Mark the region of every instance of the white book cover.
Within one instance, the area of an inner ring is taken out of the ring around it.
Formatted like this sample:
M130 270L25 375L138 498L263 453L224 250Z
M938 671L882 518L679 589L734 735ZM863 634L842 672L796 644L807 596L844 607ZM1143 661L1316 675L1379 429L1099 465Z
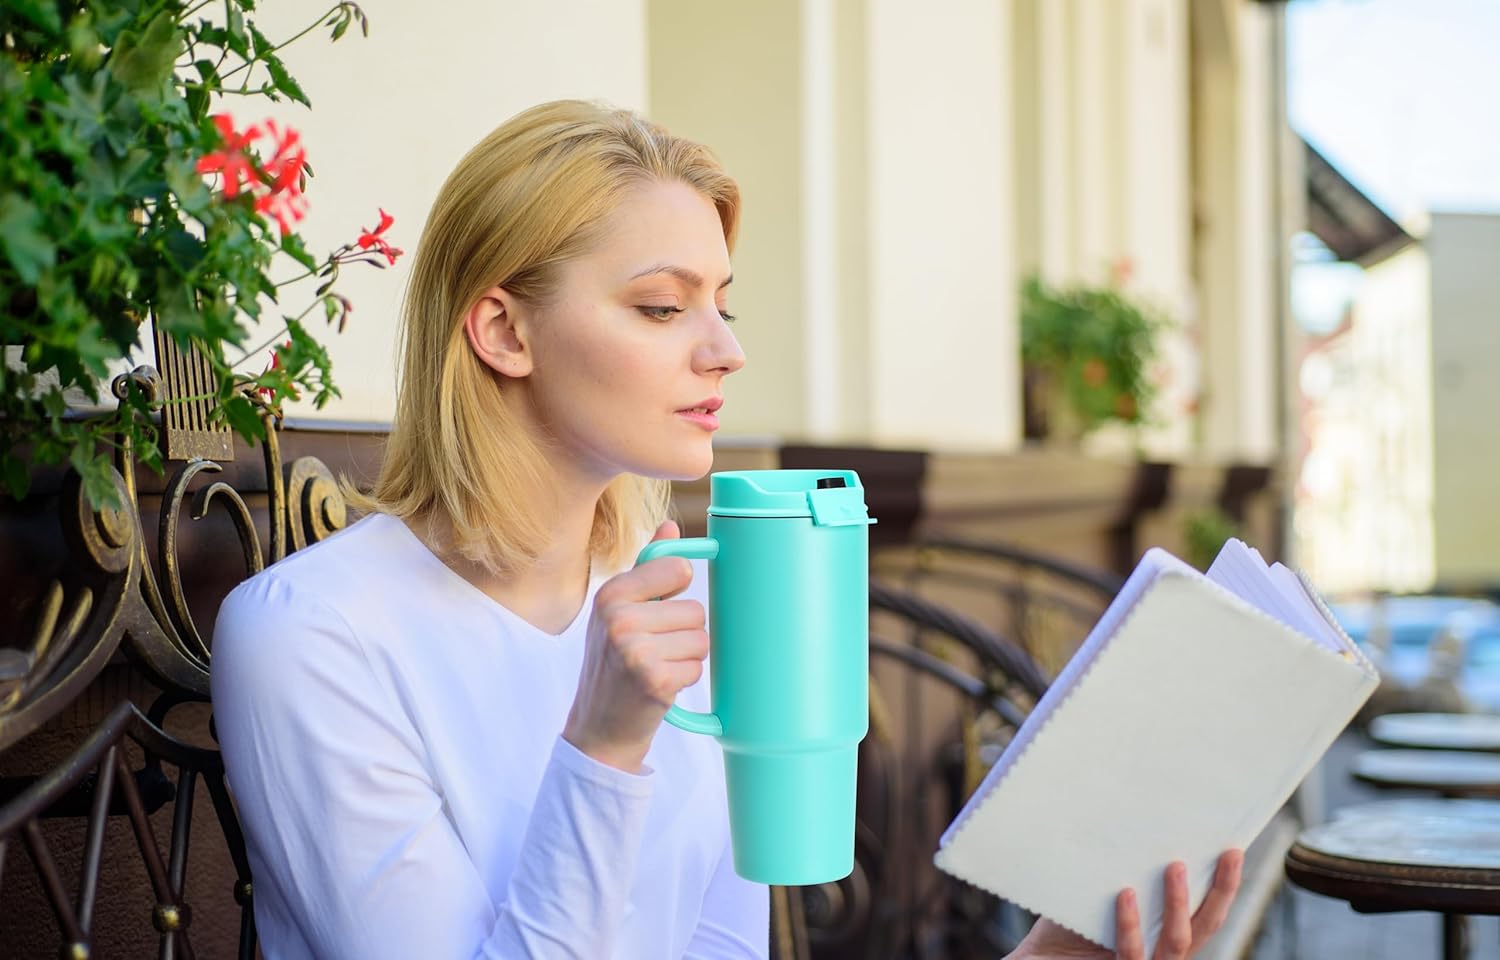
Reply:
M1194 909L1211 886L1218 856L1224 849L1249 846L1377 686L1377 671L1342 631L1304 579L1279 564L1269 567L1244 543L1230 540L1206 575L1159 549L1149 551L940 841L935 863L949 873L1113 949L1116 895L1127 886L1136 890L1148 956L1159 935L1163 914L1162 871L1173 859L1186 861Z

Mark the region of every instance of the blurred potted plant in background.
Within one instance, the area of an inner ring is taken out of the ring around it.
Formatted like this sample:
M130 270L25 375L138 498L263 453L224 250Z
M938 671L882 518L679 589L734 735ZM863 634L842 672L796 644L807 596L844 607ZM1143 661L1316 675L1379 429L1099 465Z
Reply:
M1190 512L1183 519L1183 532L1186 560L1196 568L1206 572L1227 540L1241 536L1239 525L1222 509L1215 505Z
M1167 323L1150 308L1130 298L1119 289L1128 276L1129 264L1123 261L1114 268L1115 284L1099 287L1080 285L1056 288L1033 275L1024 281L1021 293L1021 333L1027 427L1026 435L1071 443L1104 424L1115 423L1138 426L1148 422L1155 389L1148 372L1156 350L1156 335Z
M147 321L184 351L197 350L213 369L200 399L213 398L213 414L249 440L264 436L262 414L306 390L319 407L337 395L326 350L308 328L310 315L342 330L352 305L332 288L342 265L356 261L384 267L400 254L384 236L390 217L324 257L313 256L295 230L307 207L303 191L311 172L298 133L271 120L237 124L221 104L243 116L257 99L310 102L277 53L321 25L337 40L354 24L367 33L366 16L354 2L336 2L293 38L273 43L247 17L255 1L139 3L132 0L13 0L0 9L0 240L0 341L7 353L0 367L0 476L12 497L26 495L29 463L68 463L80 473L91 502L111 502L108 447L128 443L141 462L161 471L154 420L161 403L127 380L117 408L98 411L111 367L140 347ZM256 325L283 310L265 344L247 345ZM315 286L289 309L279 307L298 283ZM88 397L93 411L69 409L68 395Z

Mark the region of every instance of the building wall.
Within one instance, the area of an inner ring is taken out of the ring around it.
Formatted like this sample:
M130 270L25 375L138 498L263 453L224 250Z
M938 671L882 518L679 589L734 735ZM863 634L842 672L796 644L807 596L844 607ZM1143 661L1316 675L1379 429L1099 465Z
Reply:
M1500 509L1496 503L1496 491L1500 486L1500 431L1495 424L1500 407L1500 383L1494 375L1495 358L1500 355L1500 276L1494 266L1500 259L1500 214L1433 214L1427 242L1432 268L1432 358L1435 483L1434 503L1437 579L1444 584L1500 584Z
M427 9L378 0L368 5L373 34L330 46L315 33L286 53L318 109L280 111L304 133L316 171L305 232L314 251L349 240L383 207L396 216L392 241L411 251L432 196L463 151L508 115L558 95L592 97L635 108L714 148L745 189L745 209L732 302L750 365L730 383L725 434L998 452L1020 445L1017 291L1021 277L1036 270L1054 282L1104 282L1128 264L1128 289L1178 322L1163 343L1161 425L1145 435L1096 439L1105 452L1266 460L1274 451L1274 219L1265 208L1272 200L1271 15L1249 0L965 0L926 8L892 0L769 0L753 4L698 4L682 0L570 0L549 4L455 2L434 18ZM341 287L357 304L351 328L328 339L345 398L317 417L381 421L392 414L396 318L406 263L390 270L347 270ZM276 37L300 25L294 10L273 4L259 20ZM1194 430L1199 384L1206 384L1204 430Z
M1297 379L1303 406L1305 446L1295 488L1295 552L1298 562L1322 588L1335 594L1380 589L1402 592L1428 589L1434 580L1432 381L1429 357L1432 350L1429 261L1424 248L1415 246L1361 274L1348 266L1353 294L1344 331L1304 354ZM1317 282L1305 272L1327 270L1326 265L1298 267L1298 282Z
M1008 200L1013 146L1007 56L1010 46L1009 5L977 0L923 7L898 0L884 0L868 5L867 165L869 185L866 201L870 225L870 398L872 440L879 442L942 449L1003 449L1017 445L1020 433L1019 345L1016 315L1014 225Z
M282 58L313 101L312 111L288 103L269 111L258 101L253 115L231 99L224 105L241 123L275 115L301 132L316 176L308 185L310 208L300 231L315 255L355 239L361 227L374 227L381 207L397 218L388 235L395 246L413 251L432 200L451 169L470 147L511 115L539 102L564 97L602 99L625 108L647 108L645 0L548 0L447 0L439 6L387 0L364 0L361 5L371 19L368 38L354 30L332 45L321 27L285 50ZM356 421L388 421L393 414L398 310L409 258L384 271L356 265L343 270L338 289L353 300L356 309L345 332L325 336L343 398L319 412L304 404L292 407L293 415ZM274 40L295 35L319 9L292 3L262 4L254 18L263 33ZM285 312L299 313L313 289L306 284L289 287ZM246 368L262 369L269 358L250 358Z
M647 4L649 76L653 118L675 132L707 143L740 184L744 204L729 307L741 319L735 330L747 354L747 366L726 385L726 405L721 417L727 433L776 433L802 428L807 409L807 384L802 361L808 323L804 268L807 197L803 182L803 46L805 41L801 11L796 0L774 0L753 4L702 4L684 0L652 0Z
M1192 410L1198 387L1195 335L1197 298L1193 249L1194 192L1192 103L1199 90L1191 83L1190 38L1195 13L1185 0L1015 0L1015 182L1013 191L1020 275L1037 273L1053 284L1119 282L1130 295L1151 305L1173 322L1160 343L1158 426L1139 437L1106 431L1091 440L1095 449L1129 454L1138 443L1156 457L1179 457L1193 452ZM1234 60L1226 58L1225 71L1234 72Z
M1193 97L1194 250L1197 300L1195 337L1202 361L1201 451L1212 459L1274 460L1279 446L1277 415L1277 268L1275 168L1281 156L1273 88L1274 17L1263 5L1227 3L1222 0L1194 0Z

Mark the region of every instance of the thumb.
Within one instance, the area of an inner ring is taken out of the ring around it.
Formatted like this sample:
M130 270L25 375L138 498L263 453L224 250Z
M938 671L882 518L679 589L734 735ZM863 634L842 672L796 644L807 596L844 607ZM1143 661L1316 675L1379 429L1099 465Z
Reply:
M677 523L671 520L666 520L660 524L651 538L651 542L665 540L678 539L680 536L680 529Z

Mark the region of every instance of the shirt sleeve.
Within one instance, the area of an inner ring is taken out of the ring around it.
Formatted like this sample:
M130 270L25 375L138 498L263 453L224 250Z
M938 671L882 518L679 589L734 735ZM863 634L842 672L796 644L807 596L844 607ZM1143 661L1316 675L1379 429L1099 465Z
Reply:
M598 958L610 955L626 906L651 796L651 775L635 776L595 762L560 739L554 745L505 896L495 903L452 825L425 759L425 750L392 692L377 678L352 631L336 612L272 575L261 575L238 587L221 608L214 639L212 686L215 720L230 783L251 850L258 909L269 955L276 955L273 938L285 936L292 956L298 939L316 957L409 958Z
M698 925L683 956L683 960L766 960L769 956L769 890L767 886L746 880L733 871L731 847L727 841L705 895Z

